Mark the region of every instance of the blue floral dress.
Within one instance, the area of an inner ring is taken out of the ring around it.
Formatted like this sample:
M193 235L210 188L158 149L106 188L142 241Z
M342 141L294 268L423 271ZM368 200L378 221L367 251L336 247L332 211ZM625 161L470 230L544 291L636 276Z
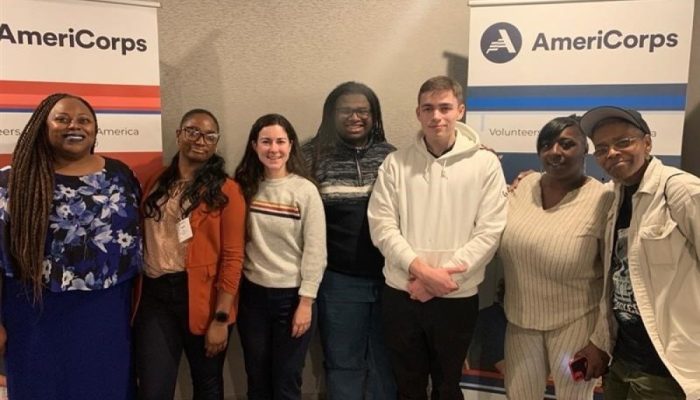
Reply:
M9 223L7 186L10 169L0 171L0 267L3 271L2 316L8 336L6 357L9 397L20 399L128 399L133 397L133 388L130 351L131 339L129 324L132 279L139 273L142 263L142 238L139 217L140 187L131 170L120 161L106 158L102 171L82 176L55 175L55 185L43 260L43 280L45 287L40 304L33 303L31 289L16 279L9 248Z

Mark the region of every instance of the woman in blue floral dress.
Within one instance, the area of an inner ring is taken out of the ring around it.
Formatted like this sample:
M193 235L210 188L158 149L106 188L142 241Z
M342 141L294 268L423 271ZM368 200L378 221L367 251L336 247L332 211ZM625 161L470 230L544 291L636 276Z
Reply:
M97 123L94 111L84 99L66 94L55 94L45 98L34 112L19 138L13 154L12 168L0 170L0 260L2 271L2 325L0 329L0 348L6 350L8 393L12 399L79 399L120 400L134 398L134 388L130 354L131 338L129 323L132 281L139 271L142 263L142 247L138 211L140 196L139 185L130 169L121 162L94 154Z

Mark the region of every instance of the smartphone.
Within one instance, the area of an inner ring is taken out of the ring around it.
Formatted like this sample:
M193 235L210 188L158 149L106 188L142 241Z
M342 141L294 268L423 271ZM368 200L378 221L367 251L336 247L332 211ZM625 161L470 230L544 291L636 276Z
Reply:
M575 381L579 381L584 379L586 374L587 368L588 363L586 357L578 357L580 358L572 359L569 363L569 367L572 377Z

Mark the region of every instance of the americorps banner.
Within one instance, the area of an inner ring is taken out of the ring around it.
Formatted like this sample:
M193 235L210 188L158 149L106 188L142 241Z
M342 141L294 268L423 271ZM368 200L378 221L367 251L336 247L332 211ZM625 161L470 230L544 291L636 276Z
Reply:
M469 69L467 93L467 123L480 132L482 142L503 155L502 162L509 182L520 170L541 168L535 149L536 138L542 126L554 117L582 113L595 106L612 105L638 109L648 122L654 136L652 153L663 158L665 163L679 165L680 161L691 43L693 0L612 0L608 1L554 0L470 0ZM506 321L502 306L494 300L493 289L503 273L497 261L487 269L487 276L480 288L481 312L461 383L465 399L505 399L503 380L498 361L503 360L503 340ZM600 178L606 176L590 158L587 163L588 174ZM556 398L551 381L543 398ZM595 399L602 398L601 390L597 388Z
M109 2L74 0L0 0L0 165L8 164L17 139L33 110L46 95L56 92L70 93L83 97L92 104L99 116L96 152L124 160L139 174L162 164L162 153L157 18L158 3L134 0Z
M471 0L468 89L467 94L467 123L480 131L482 141L504 155L503 162L509 180L520 170L526 168L539 169L539 163L534 156L536 136L543 125L554 117L582 113L590 108L601 105L614 105L638 109L648 122L655 136L653 153L671 164L680 165L680 159L690 53L693 10L693 0L546 1L521 3L540 3L517 5L517 1ZM589 173L602 178L602 172L589 161Z

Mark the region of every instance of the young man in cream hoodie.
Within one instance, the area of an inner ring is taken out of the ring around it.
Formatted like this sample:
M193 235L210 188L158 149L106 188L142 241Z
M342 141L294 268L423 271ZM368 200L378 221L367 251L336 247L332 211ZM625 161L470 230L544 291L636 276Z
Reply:
M416 112L422 128L413 145L390 154L381 166L368 207L368 213L371 237L386 259L383 271L385 278L383 318L385 337L398 387L399 399L427 399L428 377L432 380L433 399L448 400L463 398L459 384L462 366L471 338L478 310L477 285L483 280L485 267L495 253L506 219L506 185L499 160L491 151L481 150L478 135L474 130L459 121L465 113L461 86L451 78L440 76L429 79L420 87Z

